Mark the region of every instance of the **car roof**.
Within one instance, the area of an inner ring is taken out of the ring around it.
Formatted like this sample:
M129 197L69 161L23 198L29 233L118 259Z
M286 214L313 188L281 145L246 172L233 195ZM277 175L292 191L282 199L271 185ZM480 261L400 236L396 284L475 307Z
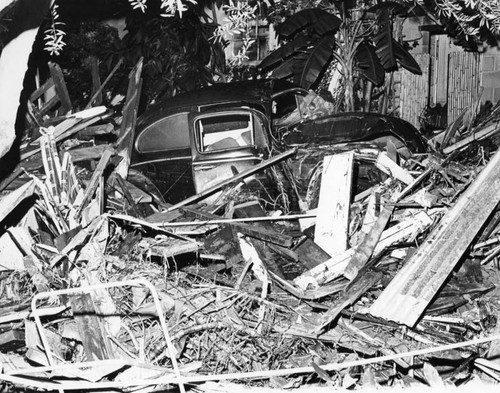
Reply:
M220 105L226 105L233 102L238 104L247 103L250 105L270 105L272 94L297 86L287 82L275 80L260 79L229 83L222 83L185 93L179 94L173 97L162 99L157 103L149 108L138 120L139 129L167 115L183 112L191 112L205 106Z

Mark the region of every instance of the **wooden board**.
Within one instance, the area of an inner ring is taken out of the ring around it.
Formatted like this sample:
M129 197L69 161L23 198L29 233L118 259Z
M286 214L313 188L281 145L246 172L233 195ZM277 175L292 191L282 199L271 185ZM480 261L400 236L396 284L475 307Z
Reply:
M22 186L16 190L0 198L0 222L4 220L24 199L33 195L35 187L33 181L29 181L29 182Z
M279 233L273 229L261 228L242 223L230 223L229 225L242 234L276 244L285 247L290 247L292 244L293 238L288 235ZM186 215L202 220L220 219L221 217L216 215L198 210L188 207L183 207L182 210Z
M354 152L349 152L335 155L325 156L323 162L323 169L318 206L318 211L314 236L314 241L331 256L344 252L348 246L349 217L354 157Z
M77 325L77 329L82 341L88 361L97 360L111 359L110 353L109 342L106 336L103 319L96 314L96 308L90 294L80 294L70 297L71 308Z
M330 256L320 247L309 238L307 239L294 248L294 250L298 256L299 260L309 269L311 269L325 262L330 259Z
M452 209L444 216L439 224L432 232L373 304L370 310L372 315L401 323L410 326L414 326L432 299L440 289L451 272L461 258L500 200L500 152L497 153L460 198Z
M412 184L415 179L408 171L400 166L395 162L385 153L381 152L378 156L375 165L376 167L385 173L399 180L407 185Z

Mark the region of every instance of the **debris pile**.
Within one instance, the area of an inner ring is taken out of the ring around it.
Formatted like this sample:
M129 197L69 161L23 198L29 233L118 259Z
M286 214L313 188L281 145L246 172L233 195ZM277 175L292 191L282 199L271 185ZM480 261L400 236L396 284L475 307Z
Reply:
M378 152L372 164L385 179L354 196L356 150L324 156L317 209L297 214L265 210L257 199L236 202L227 191L217 204L205 204L203 193L171 207L126 180L129 161L127 150L134 129L139 81L137 69L132 72L120 127L115 126L106 108L100 107L64 117L56 126L42 128L44 134L29 148L22 148L20 165L2 182L0 256L0 354L3 362L0 377L6 388L26 387L49 390L132 389L154 390L163 386L205 390L229 389L229 381L285 389L308 385L350 388L481 385L500 382L500 294L496 288L499 278L500 234L500 157L495 140L500 130L497 107L481 125L453 124L430 143L434 150L403 160L390 147ZM85 141L105 135L114 135L117 142L80 148ZM213 189L231 188L242 176ZM292 153L286 154L256 170L287 159Z

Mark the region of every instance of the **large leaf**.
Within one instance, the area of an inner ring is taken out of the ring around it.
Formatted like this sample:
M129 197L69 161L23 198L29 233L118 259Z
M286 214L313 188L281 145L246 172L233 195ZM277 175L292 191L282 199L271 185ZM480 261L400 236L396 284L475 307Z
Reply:
M393 39L393 44L394 54L396 58L398 63L404 68L413 73L418 75L422 75L422 71L419 65L412 55L404 48L402 44L401 44Z
M269 69L269 68L278 66L280 62L288 58L297 52L305 48L309 45L311 40L308 36L304 35L300 35L295 38L289 42L283 45L272 52L265 58L261 62L258 67L261 70Z
M282 79L290 77L294 72L294 65L296 61L295 57L290 57L290 58L286 60L282 63L276 68L272 71L271 78L276 79Z
M372 82L375 86L379 86L383 83L385 76L385 71L378 57L374 46L368 43L364 42L358 46L355 56L356 61L360 72L365 78Z
M378 19L378 23L379 29L377 34L372 38L375 44L377 56L379 57L381 63L385 70L392 70L396 68L396 61L393 50L393 46L392 29L391 22L388 9L381 9Z
M281 36L286 38L294 35L309 26L311 26L314 32L320 35L323 35L327 33L336 31L341 24L341 20L336 16L318 8L313 8L309 9L305 9L294 14L284 22L277 26L277 33Z
M380 11L384 9L386 9L393 15L400 15L405 13L408 11L408 7L404 4L392 1L385 1L377 4L373 6L368 9L367 10L368 13L375 13Z
M326 65L332 57L332 53L335 46L335 40L333 36L326 36L320 40L320 41L312 50L304 66L300 79L300 85L305 88L309 88L318 81L319 78Z

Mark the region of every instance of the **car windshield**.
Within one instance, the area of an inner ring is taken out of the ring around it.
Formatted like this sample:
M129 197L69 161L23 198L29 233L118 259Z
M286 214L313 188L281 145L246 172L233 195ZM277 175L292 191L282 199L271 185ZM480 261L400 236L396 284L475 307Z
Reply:
M212 115L198 119L196 122L196 129L199 137L200 145L200 151L204 152L249 146L254 145L253 122L253 116L248 113L227 113L223 114Z

